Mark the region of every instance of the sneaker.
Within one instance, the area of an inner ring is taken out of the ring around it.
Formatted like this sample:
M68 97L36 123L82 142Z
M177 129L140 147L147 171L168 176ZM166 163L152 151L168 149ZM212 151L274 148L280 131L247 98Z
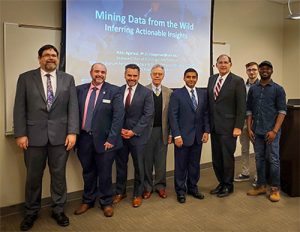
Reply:
M247 195L252 196L257 196L262 194L266 194L267 192L267 188L264 186L260 186L258 187L254 187L254 188L249 190L247 193Z
M280 199L280 192L278 188L276 187L271 187L269 199L270 199L270 201L274 202L278 202Z
M249 175L239 174L235 179L234 177L234 181L239 182L247 181L251 178L250 177Z
M255 175L253 179L252 187L253 185L253 187L257 187L257 176Z

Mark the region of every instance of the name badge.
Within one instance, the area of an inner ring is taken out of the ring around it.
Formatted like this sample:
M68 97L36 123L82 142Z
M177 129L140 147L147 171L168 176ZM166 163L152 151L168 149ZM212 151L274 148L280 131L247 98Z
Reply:
M103 99L103 103L105 103L110 104L111 102L111 100L107 99Z

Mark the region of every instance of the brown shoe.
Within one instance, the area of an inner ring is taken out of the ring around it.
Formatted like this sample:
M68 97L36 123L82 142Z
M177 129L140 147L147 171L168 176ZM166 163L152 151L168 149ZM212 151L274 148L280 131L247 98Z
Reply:
M88 204L83 203L83 204L80 205L79 208L74 211L75 216L76 215L79 215L84 213L89 209L92 207Z
M144 192L142 197L145 199L149 199L150 198L152 193L148 191L146 191Z
M266 194L267 192L267 190L265 186L257 186L259 187L254 187L254 188L249 190L247 193L247 195L252 196L257 196L262 194Z
M165 189L161 189L157 191L159 196L162 198L167 198L167 194Z
M127 195L126 194L122 195L123 194L119 194L115 195L113 200L113 204L116 204L123 200L123 199L127 197Z
M270 191L270 195L269 197L270 201L275 202L281 201L280 200L280 192L278 188L276 187L271 187Z
M111 206L105 206L103 209L104 215L107 217L112 217L114 213L113 211L113 207Z
M142 197L140 196L136 197L134 197L132 202L132 206L136 208L140 206L141 206L142 202Z

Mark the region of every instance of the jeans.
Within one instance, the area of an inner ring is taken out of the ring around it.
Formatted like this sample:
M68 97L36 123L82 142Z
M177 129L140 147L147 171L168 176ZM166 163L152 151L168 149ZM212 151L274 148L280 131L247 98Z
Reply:
M266 170L266 161L269 161L269 165L270 185L273 187L280 187L280 168L279 147L279 143L281 132L279 130L274 140L271 144L267 144L265 137L265 135L261 135L255 134L254 148L255 152L256 166L258 179L257 182L257 186L267 185Z

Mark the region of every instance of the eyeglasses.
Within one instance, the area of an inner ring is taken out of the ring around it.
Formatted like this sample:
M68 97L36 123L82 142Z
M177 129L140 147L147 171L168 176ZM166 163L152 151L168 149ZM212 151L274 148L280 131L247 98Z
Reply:
M249 72L253 71L254 72L259 70L257 69L247 69L247 72Z
M42 57L49 58L57 58L57 55L55 54L45 54L43 55L42 56Z

